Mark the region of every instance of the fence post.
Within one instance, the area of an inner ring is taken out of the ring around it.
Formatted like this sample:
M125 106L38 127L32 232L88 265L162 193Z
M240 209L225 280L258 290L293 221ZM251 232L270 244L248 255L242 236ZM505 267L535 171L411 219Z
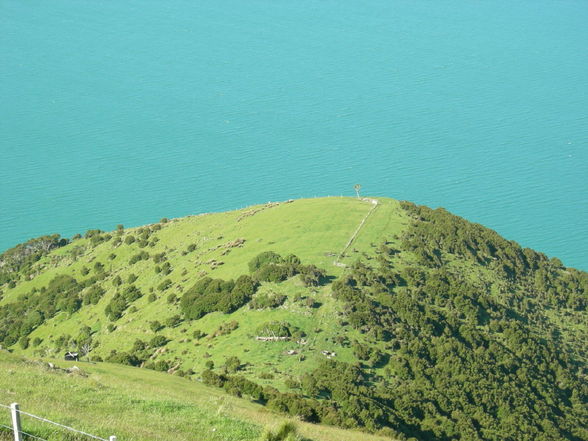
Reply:
M17 403L12 403L10 406L11 410L12 422L14 434L14 440L17 441L22 441L20 417L19 406Z
M109 441L117 441L117 437L115 436L110 436Z

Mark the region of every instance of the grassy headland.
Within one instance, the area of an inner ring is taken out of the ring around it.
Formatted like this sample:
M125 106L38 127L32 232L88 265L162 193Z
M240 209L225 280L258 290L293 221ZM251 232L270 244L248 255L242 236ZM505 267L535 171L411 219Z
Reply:
M358 428L394 438L453 440L546 439L578 441L585 438L586 397L586 308L588 304L588 275L499 236L494 232L445 212L389 199L322 198L261 205L235 211L168 220L130 230L121 226L112 232L92 230L70 242L54 237L29 242L0 255L0 344L26 356L55 359L69 349L87 353L87 358L146 367L139 369L101 363L85 366L91 378L100 378L114 387L110 391L85 389L86 405L105 406L101 415L122 413L103 404L119 395L125 400L158 397L159 389L143 394L142 385L169 382L170 413L180 430L206 433L204 427L219 427L210 440L221 433L233 440L259 437L260 425L277 417L267 409L347 429ZM225 396L236 410L220 416L213 402L190 399L182 393L192 390L207 396ZM344 433L303 425L303 434L314 439L346 439ZM144 424L145 439L160 439L156 428L165 426L167 406L163 405L161 415ZM29 365L30 375L50 375L62 382L53 389L92 380L56 376ZM266 408L212 392L198 382L220 387L231 394L265 404ZM135 415L138 427L150 407L140 402ZM202 428L190 420L201 412Z

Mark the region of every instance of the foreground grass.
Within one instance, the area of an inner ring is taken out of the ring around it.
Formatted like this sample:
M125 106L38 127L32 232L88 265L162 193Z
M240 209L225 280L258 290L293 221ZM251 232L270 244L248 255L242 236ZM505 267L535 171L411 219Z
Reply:
M258 440L264 427L278 425L287 419L271 412L259 405L227 395L223 392L186 379L142 369L104 363L94 364L84 363L54 362L63 369L77 364L87 376L69 374L62 370L48 369L46 363L27 361L0 350L0 404L18 402L23 410L105 438L115 433L120 441L182 440L221 441ZM298 422L299 433L312 440L337 441L381 441L389 439L325 426L314 425ZM38 423L28 417L23 417L23 430L50 440L76 439L65 437L63 432L56 431L53 427ZM0 424L10 425L9 411L0 410ZM7 435L0 430L0 440Z

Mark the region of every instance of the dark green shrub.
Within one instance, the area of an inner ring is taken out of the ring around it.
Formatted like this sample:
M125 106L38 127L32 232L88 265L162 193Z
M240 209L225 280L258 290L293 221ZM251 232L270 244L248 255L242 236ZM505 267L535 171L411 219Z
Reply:
M142 251L132 256L129 261L129 264L132 265L142 260L146 260L149 259L149 255L146 251Z
M145 342L139 339L136 339L134 343L132 348L132 352L142 351L146 349L147 346Z
M168 361L162 360L156 361L153 365L152 369L158 371L164 372L169 370L170 368L170 364Z
M173 328L177 326L181 323L182 320L180 316L179 315L175 315L171 317L170 317L167 319L166 319L165 323L167 327Z
M143 295L141 291L134 285L129 285L124 288L122 292L122 295L127 302L130 303L138 299Z
M224 365L228 373L234 373L241 369L241 362L238 357L234 356L230 356L225 362L225 365Z
M90 304L95 305L97 304L106 292L103 288L98 285L92 285L85 294L83 298L83 303L86 305Z
M267 337L291 337L291 329L294 329L288 322L284 321L271 321L265 323L261 325L257 328L256 333L258 336Z
M255 257L249 262L248 266L251 273L254 273L262 267L269 264L279 264L283 263L284 259L278 254L272 251L267 251L261 253Z
M162 266L161 264L160 272L164 275L167 275L171 273L172 272L172 268L170 263L168 262L164 262Z
M218 375L211 370L208 369L202 372L202 380L204 384L218 387L222 387L226 380L225 376L219 375Z
M141 362L134 354L130 354L126 352L121 352L119 353L115 351L109 355L105 360L112 363L116 363L133 366L138 366Z
M151 340L150 339L149 346L155 348L164 346L170 341L164 336L160 335L156 335Z
M299 266L299 270L301 275L301 279L306 287L314 286L318 286L323 283L326 279L326 272L322 269L319 268L314 265L310 265L306 266Z
M171 280L169 279L164 279L158 286L157 284L157 289L160 291L165 291L165 290L170 288L173 284Z
M370 346L366 344L362 344L357 341L354 341L352 345L353 352L354 356L358 358L360 360L368 360L370 357L372 352Z
M211 312L219 311L227 313L232 312L247 303L257 288L257 283L252 280L249 276L242 276L238 278L236 283L232 280L227 281L220 279L214 279L207 277L200 280L183 295L180 304L181 309L187 319L197 319Z
M273 309L278 307L282 305L287 300L287 296L278 294L266 293L262 295L258 294L255 298L253 298L249 304L250 309Z
M213 336L218 336L227 335L239 327L239 325L238 321L234 320L232 320L232 321L221 324L218 330L213 333Z
M105 309L105 313L111 321L115 321L121 318L123 313L128 308L128 304L124 297L119 294L115 294L115 295L108 304Z
M278 283L286 280L289 276L289 272L286 266L271 263L263 266L252 275L257 280L261 281Z

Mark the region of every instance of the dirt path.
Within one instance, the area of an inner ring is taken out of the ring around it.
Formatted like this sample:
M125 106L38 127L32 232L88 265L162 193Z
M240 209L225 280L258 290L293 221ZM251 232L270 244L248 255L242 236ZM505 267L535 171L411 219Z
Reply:
M370 216L376 209L379 203L377 199L367 199L362 199L371 203L372 207L364 218L360 223L358 227L353 234L342 251L337 257L333 263L336 266L343 267L347 266L345 264L340 262L340 260L344 255L358 235L367 220Z

